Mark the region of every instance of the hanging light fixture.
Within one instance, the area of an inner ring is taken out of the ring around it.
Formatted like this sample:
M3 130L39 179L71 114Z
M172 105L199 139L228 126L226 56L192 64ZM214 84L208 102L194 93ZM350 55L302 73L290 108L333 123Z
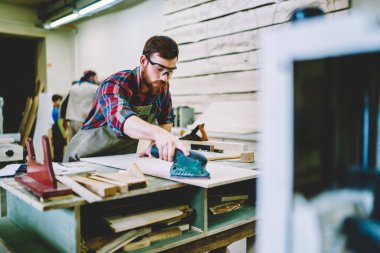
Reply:
M116 3L116 2L120 2L120 0L100 0L78 10L75 10L71 13L58 19L44 23L43 26L46 29L51 29L72 22L90 14L94 14L106 8L110 7Z

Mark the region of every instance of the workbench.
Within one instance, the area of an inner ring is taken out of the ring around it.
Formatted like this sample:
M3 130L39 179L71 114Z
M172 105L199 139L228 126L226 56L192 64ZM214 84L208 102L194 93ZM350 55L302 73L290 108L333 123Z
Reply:
M191 219L190 225L192 229L186 231L180 236L153 243L151 246L131 252L203 252L221 248L241 239L247 238L247 252L253 252L253 248L255 233L255 212L256 178L208 189L182 183L146 175L148 184L146 188L137 189L107 197L100 202L88 203L80 197L75 195L68 199L55 200L42 203L33 195L12 178L6 178L0 179L0 187L6 191L7 203L7 216L0 219L0 252L7 252L3 248L13 248L8 252L36 252L40 253L49 252L80 252L85 250L84 239L89 237L103 225L100 216L116 206L125 206L133 210L143 207L156 207L168 205L189 204L195 211L195 215ZM252 200L239 209L219 215L212 215L208 210L208 198L209 194L234 192L238 189L249 195ZM99 172L115 172L117 169L99 165L93 165Z

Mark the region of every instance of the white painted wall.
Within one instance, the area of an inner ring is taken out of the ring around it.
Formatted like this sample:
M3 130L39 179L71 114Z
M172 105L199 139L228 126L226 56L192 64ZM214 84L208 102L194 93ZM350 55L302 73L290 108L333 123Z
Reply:
M105 78L114 73L120 70L135 68L139 63L139 58L142 52L146 40L151 36L163 33L163 4L164 0L147 0L139 3L132 7L89 19L77 24L78 31L75 37L76 50L75 52L77 65L75 71L76 78L82 76L84 70L91 69L97 72L100 78Z
M67 31L65 30L61 31L49 31L46 37L46 46L47 80L47 92L52 95L53 94L59 94L63 96L67 93L72 81L76 79L75 72L75 65L74 42L75 36L74 31Z

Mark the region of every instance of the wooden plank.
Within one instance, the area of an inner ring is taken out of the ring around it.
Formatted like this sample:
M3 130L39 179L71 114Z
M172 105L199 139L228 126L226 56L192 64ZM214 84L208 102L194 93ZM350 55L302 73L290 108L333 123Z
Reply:
M56 175L57 180L69 187L77 194L88 202L91 203L102 200L102 198L91 191L87 189L75 181L71 178L67 176L58 176Z
M170 177L170 167L172 166L172 162L168 162L163 160L147 158L148 157L138 157L134 154L129 154L127 155L121 155L97 157L80 158L81 160L89 162L118 168L123 167L125 163L136 162L144 173L145 174L180 182L205 188L210 188L218 186L250 179L255 178L259 175L259 172L235 167L209 163L207 165L207 169L210 173L211 177L210 179L184 178Z
M214 0L180 0L182 1L174 0L168 0L164 2L164 14L167 14L179 11L185 9L190 8L194 6L196 6L200 4L209 2Z
M165 17L165 22L164 26L166 30L176 27L186 25L203 21L217 18L225 15L244 10L256 8L263 5L275 3L277 1L271 0L241 0L237 1L225 0L218 0L199 5L195 7L182 10L182 11L174 13Z
M154 232L152 232L148 234L148 238L150 242L154 242L178 236L180 236L182 233L181 229L178 227L171 227L173 228L169 228Z
M143 235L147 234L152 231L151 230L150 228L140 228L142 229L129 231L112 242L104 247L100 250L96 251L98 253L110 253L114 252L130 242L139 237Z
M145 237L140 240L135 242L133 242L129 243L123 246L123 251L126 252L147 247L151 245L151 242L148 237Z
M199 95L235 93L249 92L253 92L258 90L258 86L259 76L260 70L254 70L252 71L247 71L227 73L217 74L212 74L204 76L193 77L185 78L173 78L170 82L170 91L172 96L181 95Z
M19 131L21 133L25 132L24 131L28 116L30 112L32 105L33 100L32 97L28 97L26 101L25 107L23 112L22 115L22 119L20 124Z
M195 94L184 96L173 96L172 98L174 107L182 106L186 106L186 105L194 108L196 114L202 113L212 102L219 101L230 101L253 100L257 100L257 93L244 93L240 94L227 94L199 95Z
M295 9L308 6L319 6L324 12L332 12L348 8L349 4L349 0L335 0L333 4L328 3L324 0L295 0L291 1L286 1L278 2L277 4L269 5L247 11L237 13L216 19L177 28L166 32L166 34L170 36L180 44L200 41L211 38L236 33L251 30L270 25L288 22L291 14Z
M113 216L109 217L105 217L105 219L109 224L110 227L115 233L128 230L149 225L155 223L173 218L183 215L183 211L171 208L173 209L166 209L155 211L130 215L121 217L115 217Z
M28 116L27 114L27 119L25 123L24 131L21 134L21 145L24 146L25 146L26 141L30 134L35 121L37 112L39 99L38 95L33 98L32 99L32 104Z
M128 184L126 183L120 182L113 180L102 177L95 174L96 175L90 175L89 178L92 179L103 182L115 185L117 186L118 192L123 193L128 192Z
M186 62L178 63L178 69L175 74L176 78L181 77L187 77L220 73L227 72L237 71L252 70L259 68L259 57L257 51L249 51L251 52L236 53L238 54L220 56Z
M116 181L127 184L128 186L132 186L138 184L146 185L146 180L144 176L144 178L134 177L121 173L95 173L96 176L106 178L111 180Z
M117 186L108 183L102 182L85 177L81 176L73 176L72 179L77 182L83 185L88 189L97 194L100 196L105 197L115 195L118 190Z
M260 32L258 28L257 30L253 30L230 35L220 36L222 37L208 39L198 42L180 45L179 46L179 62L209 57L234 53L251 51L259 48L260 44Z

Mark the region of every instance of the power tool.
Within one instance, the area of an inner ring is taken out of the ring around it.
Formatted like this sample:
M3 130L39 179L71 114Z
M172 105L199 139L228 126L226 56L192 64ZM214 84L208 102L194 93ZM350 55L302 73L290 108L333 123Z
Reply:
M176 149L173 161L173 165L170 169L170 176L180 178L210 178L210 173L206 170L207 158L203 155L199 153L193 151L189 151L190 155L186 157L180 149ZM159 152L157 146L153 145L151 149L151 155L156 158L159 158Z

